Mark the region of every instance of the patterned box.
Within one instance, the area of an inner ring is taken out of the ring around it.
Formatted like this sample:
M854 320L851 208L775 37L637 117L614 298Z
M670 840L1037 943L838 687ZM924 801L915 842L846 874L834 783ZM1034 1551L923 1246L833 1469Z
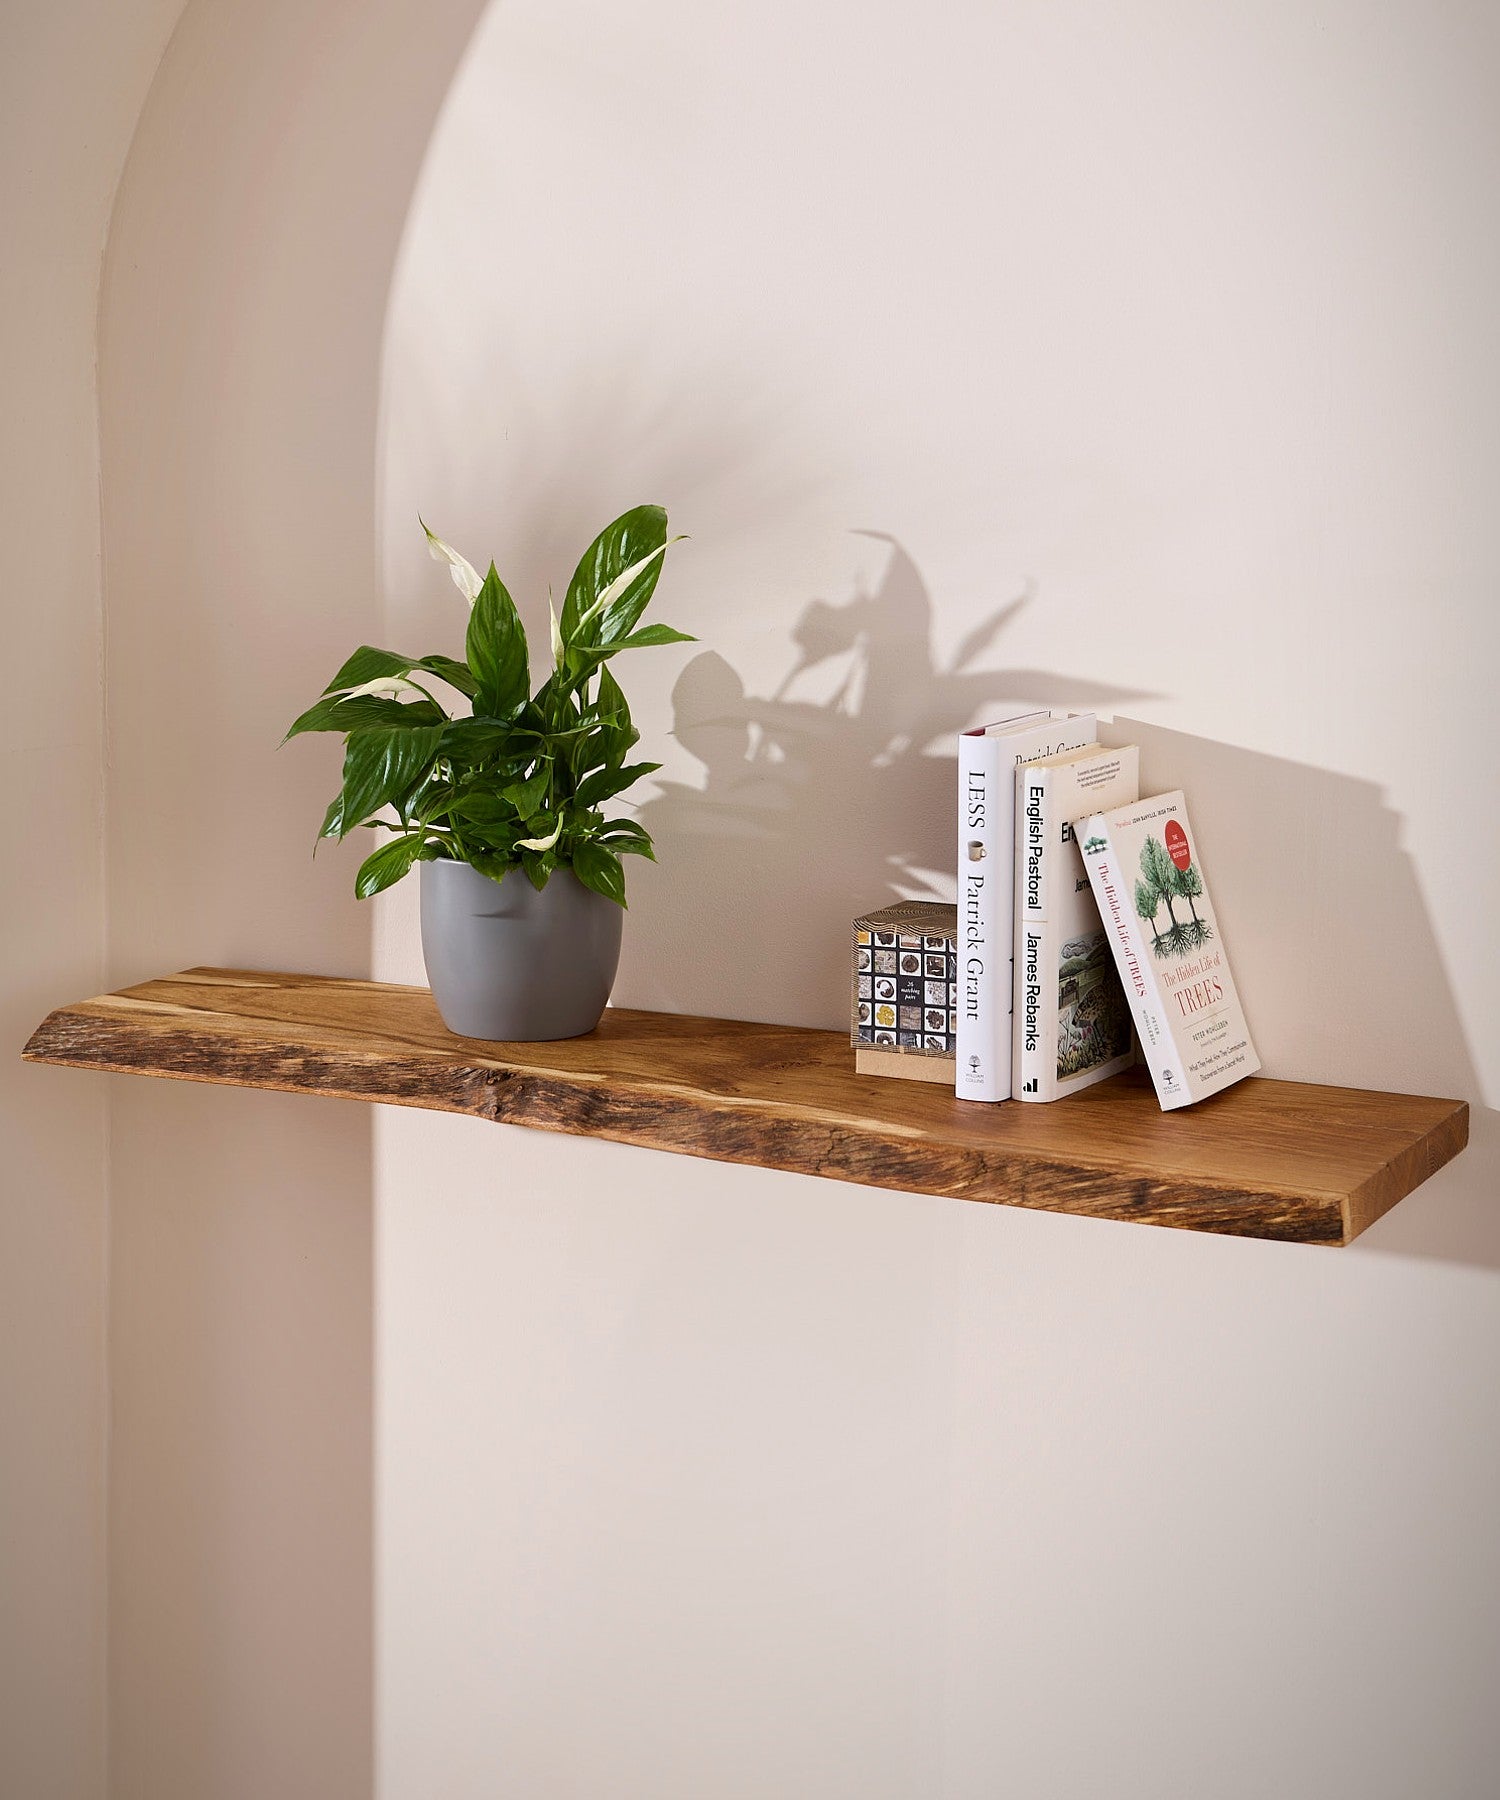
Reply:
M957 910L954 904L907 900L868 913L854 920L851 1040L856 1051L856 1071L951 1084L955 1076L957 985Z

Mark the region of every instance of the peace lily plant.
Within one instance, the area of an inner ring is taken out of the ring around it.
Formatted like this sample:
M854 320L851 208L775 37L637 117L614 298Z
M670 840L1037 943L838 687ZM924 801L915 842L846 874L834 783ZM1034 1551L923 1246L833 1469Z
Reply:
M620 516L599 535L577 566L558 616L549 594L551 668L533 695L526 633L516 607L492 563L483 579L467 560L422 524L432 556L445 563L470 609L463 661L439 654L413 657L362 645L338 671L318 702L293 722L287 737L320 730L343 733L345 749L341 790L328 808L319 836L339 840L365 826L391 834L358 867L355 893L364 899L392 885L420 861L460 861L498 882L519 869L538 891L558 869L569 868L587 888L625 907L623 855L654 856L650 834L633 818L609 816L609 804L659 763L624 761L640 737L609 663L620 651L694 640L660 623L637 628L658 581L669 540L665 510L643 505ZM439 682L469 701L469 713L450 713L431 690Z

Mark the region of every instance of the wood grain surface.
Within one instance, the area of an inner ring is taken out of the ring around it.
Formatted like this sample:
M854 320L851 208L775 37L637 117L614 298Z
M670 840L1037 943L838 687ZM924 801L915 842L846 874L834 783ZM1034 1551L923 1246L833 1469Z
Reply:
M1348 1242L1465 1146L1469 1111L1463 1102L1252 1078L1194 1107L1164 1114L1140 1074L1122 1076L1050 1105L967 1103L932 1085L856 1075L847 1034L610 1008L595 1033L554 1043L508 1044L462 1039L445 1030L427 990L303 975L198 968L56 1010L38 1028L23 1053L31 1061L405 1105L900 1190L1227 1234L1332 1245Z

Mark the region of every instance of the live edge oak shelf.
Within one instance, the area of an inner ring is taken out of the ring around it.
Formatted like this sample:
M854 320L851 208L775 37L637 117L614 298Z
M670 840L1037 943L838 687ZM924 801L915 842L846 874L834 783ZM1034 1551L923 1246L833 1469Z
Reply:
M1335 1245L1347 1243L1465 1146L1469 1111L1463 1102L1251 1078L1192 1108L1164 1115L1140 1075L1117 1078L1050 1105L964 1103L932 1084L854 1074L848 1038L834 1032L610 1008L594 1034L548 1044L481 1043L449 1034L425 989L298 975L197 968L56 1010L38 1028L23 1053L31 1061L412 1106L905 1191L1261 1238Z

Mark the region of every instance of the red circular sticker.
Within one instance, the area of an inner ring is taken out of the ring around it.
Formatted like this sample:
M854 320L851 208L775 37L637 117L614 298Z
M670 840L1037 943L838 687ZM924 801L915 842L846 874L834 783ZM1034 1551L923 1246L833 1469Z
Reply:
M1186 834L1181 824L1174 820L1170 820L1165 827L1165 843L1172 862L1179 871L1185 871L1191 864L1191 855Z

